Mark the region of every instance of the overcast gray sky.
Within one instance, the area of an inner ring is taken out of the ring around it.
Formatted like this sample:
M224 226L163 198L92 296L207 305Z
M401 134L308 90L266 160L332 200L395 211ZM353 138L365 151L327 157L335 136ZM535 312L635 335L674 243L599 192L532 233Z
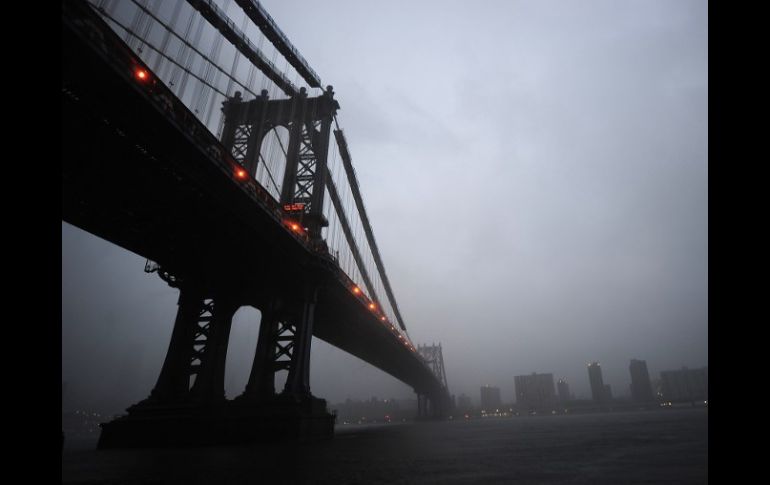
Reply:
M652 378L667 369L708 365L707 6L705 1L390 1L261 2L326 84L333 84L341 108L338 117L348 140L373 228L410 335L416 343L441 342L451 393L467 393L478 403L480 384L498 385L506 402L514 399L513 376L539 371L566 378L577 396L590 397L586 363L597 359L615 395L628 394L630 358L646 359ZM62 223L62 379L68 383L64 404L117 412L148 395L159 372L173 326L177 294L156 276L143 273L144 259ZM411 389L359 360L314 339L311 382L313 393L334 403L350 398L413 397ZM238 394L245 383L257 333L256 310L242 309L236 316L228 361L227 396Z

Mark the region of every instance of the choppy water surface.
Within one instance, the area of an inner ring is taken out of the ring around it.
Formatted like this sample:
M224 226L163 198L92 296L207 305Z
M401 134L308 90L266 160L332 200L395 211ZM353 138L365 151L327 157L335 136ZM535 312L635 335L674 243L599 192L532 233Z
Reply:
M526 417L366 426L339 426L334 439L326 442L267 446L95 451L90 443L70 443L62 456L62 481L68 484L82 483L149 484L174 483L186 484L295 483L499 483L526 484L707 484L708 409L700 408L603 414Z

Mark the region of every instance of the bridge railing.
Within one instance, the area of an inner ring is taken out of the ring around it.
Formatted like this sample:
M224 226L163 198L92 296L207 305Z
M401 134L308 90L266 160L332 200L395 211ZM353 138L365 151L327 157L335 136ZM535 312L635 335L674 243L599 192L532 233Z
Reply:
M256 98L265 90L270 99L284 99L304 86L310 96L323 94L320 88L306 85L303 77L280 53L271 41L238 5L249 3L235 0L87 0L107 23L124 41L149 71L145 74L161 84L153 92L156 101L174 111L175 120L184 126L195 142L206 149L231 176L312 251L327 251L340 270L342 281L363 304L409 348L414 349L405 331L381 263L378 250L369 244L373 239L368 219L362 217L351 187L351 170L346 170L337 138L332 136L327 161L329 173L342 201L344 216L339 215L326 196L323 211L330 224L321 233L327 245L312 245L301 227L297 227L279 203L285 165L288 133L277 128L266 137L260 149L259 163L253 177L240 177L237 164L220 142L224 121L221 105L240 91L245 101ZM362 265L358 264L348 241L343 235L343 219L348 222L353 241L362 257ZM187 109L182 112L175 100L180 101ZM315 86L320 85L317 75L313 72ZM188 119L190 112L195 118L195 123ZM281 32L282 43L288 41ZM364 273L372 285L367 285Z

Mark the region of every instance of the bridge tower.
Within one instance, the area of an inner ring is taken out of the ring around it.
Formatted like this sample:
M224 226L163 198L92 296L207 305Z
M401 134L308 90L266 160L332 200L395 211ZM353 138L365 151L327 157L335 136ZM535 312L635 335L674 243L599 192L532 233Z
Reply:
M445 417L450 410L451 406L451 402L448 397L448 389L441 345L441 343L429 345L418 345L417 352L436 377L442 388L442 392L426 393L417 391L418 403L418 419L439 419Z
M339 104L335 99L332 86L328 86L322 95L309 98L304 87L294 96L288 99L270 100L267 91L263 90L260 96L250 101L243 101L240 91L223 103L224 125L222 135L222 144L250 175L254 176L260 161L260 148L267 134L279 127L287 128L289 136L286 152L286 163L280 190L280 201L286 211L292 213L314 241L321 241L321 229L329 225L323 213L323 206L327 173L327 160L331 126Z

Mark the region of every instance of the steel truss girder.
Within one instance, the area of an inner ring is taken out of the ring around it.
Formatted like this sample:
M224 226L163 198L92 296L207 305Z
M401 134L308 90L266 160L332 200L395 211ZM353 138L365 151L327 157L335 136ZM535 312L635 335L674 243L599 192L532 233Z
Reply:
M279 327L275 341L275 353L273 357L273 368L276 370L289 370L294 356L294 352L297 334L297 330L295 326L284 322L279 322ZM281 360L281 357L286 357L286 360Z
M247 156L248 142L253 128L249 125L241 125L236 128L231 151L234 159L245 167L247 163Z
M214 313L214 299L203 300L199 316L193 331L193 339L189 358L190 364L188 373L190 377L195 376L200 372L201 365L206 356L206 347L209 340L209 336Z

